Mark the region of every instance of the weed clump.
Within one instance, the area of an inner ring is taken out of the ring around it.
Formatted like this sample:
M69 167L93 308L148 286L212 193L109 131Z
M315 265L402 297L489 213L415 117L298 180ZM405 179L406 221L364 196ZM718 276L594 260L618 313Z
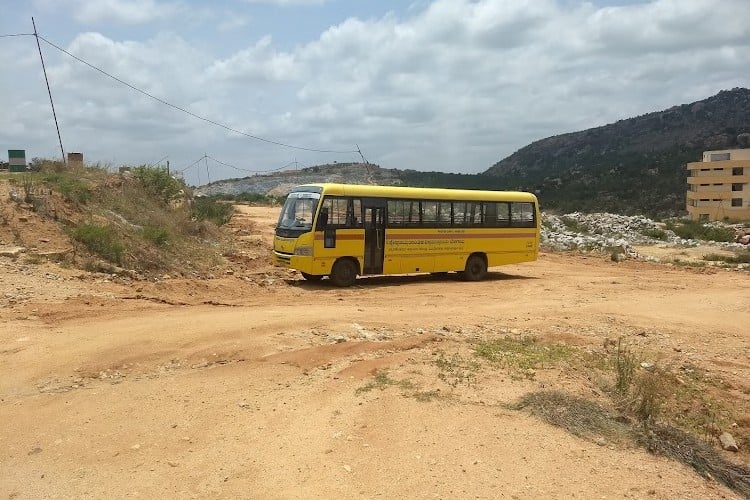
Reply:
M699 221L687 220L681 220L676 222L670 221L666 223L666 227L674 232L678 236L685 239L691 239L721 242L729 242L734 240L735 234L733 229L712 224L706 224Z
M607 411L601 406L595 402L559 391L537 391L525 395L516 403L511 408L519 411L525 409L550 424L564 429L576 436L587 439L592 440L598 437L604 437L614 441L619 441L629 434L626 425L618 421Z
M81 243L90 251L108 261L118 264L122 264L122 258L125 247L120 241L116 233L112 227L88 223L80 225L73 229L72 234L72 238Z
M559 344L545 344L539 343L532 337L526 337L516 339L509 337L499 338L481 342L475 345L474 350L475 355L490 362L501 366L510 372L514 378L523 378L534 379L534 370L540 367L544 367L554 363L569 359L573 351L570 347Z

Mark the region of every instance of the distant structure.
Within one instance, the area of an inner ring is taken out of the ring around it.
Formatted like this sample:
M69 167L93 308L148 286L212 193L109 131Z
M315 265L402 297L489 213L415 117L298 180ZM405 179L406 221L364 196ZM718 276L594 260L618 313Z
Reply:
M72 168L79 167L83 167L83 153L77 152L71 152L67 154L67 162L69 167Z
M8 150L9 168L9 172L23 172L27 170L26 155L25 150Z
M750 220L750 149L735 149L731 150L708 151L704 152L702 161L688 163L688 189L686 199L687 210L691 219L704 221L729 219L736 220Z

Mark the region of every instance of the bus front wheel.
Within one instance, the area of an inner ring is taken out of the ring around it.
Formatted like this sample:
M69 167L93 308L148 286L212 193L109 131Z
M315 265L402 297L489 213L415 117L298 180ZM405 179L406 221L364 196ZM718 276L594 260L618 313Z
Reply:
M314 275L303 272L301 272L302 275L305 280L310 281L320 281L323 277L323 275Z
M463 276L466 281L480 281L487 275L487 263L483 257L475 254L470 256L467 260Z
M340 259L335 262L331 273L330 278L335 285L341 287L346 287L351 286L355 282L358 270L356 264L350 259Z

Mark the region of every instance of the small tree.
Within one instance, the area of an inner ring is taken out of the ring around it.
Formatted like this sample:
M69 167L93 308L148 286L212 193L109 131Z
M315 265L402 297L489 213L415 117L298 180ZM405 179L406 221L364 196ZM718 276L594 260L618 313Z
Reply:
M143 165L132 169L132 173L135 179L139 181L147 192L157 197L165 204L177 199L182 195L184 186L183 182L172 177L164 167L151 167Z

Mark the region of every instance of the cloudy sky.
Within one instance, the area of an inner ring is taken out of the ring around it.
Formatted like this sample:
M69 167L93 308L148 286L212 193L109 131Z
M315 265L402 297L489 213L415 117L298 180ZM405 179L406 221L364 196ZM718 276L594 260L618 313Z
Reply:
M87 161L110 165L169 164L192 184L289 167L360 160L357 147L368 161L390 168L477 173L536 139L579 130L709 97L723 89L750 87L750 0L739 0L289 0L0 0L0 36L33 32L31 17L36 21L65 151L83 152ZM28 157L61 157L35 39L29 35L0 37L0 158L7 159L7 149L26 149ZM192 113L181 112L106 76L59 50L51 44L155 97Z

